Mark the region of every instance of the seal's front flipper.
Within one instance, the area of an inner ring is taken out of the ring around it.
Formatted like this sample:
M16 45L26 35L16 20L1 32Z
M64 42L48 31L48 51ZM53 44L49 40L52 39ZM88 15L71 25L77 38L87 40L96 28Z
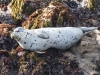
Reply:
M41 54L45 53L45 51L34 51L37 53Z
M42 32L38 34L38 38L39 37L43 39L49 39L49 36L46 32L42 31Z

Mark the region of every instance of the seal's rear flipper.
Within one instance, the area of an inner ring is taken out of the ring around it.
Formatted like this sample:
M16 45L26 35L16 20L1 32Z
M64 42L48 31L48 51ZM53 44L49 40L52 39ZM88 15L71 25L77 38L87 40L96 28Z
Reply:
M98 29L98 27L79 27L83 32L85 35L93 31L94 30Z

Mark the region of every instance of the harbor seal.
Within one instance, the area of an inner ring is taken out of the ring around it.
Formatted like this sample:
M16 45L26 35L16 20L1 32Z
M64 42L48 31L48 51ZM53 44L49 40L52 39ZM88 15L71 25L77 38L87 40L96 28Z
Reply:
M95 27L88 27L90 28L82 27L64 27L52 28L54 27L48 28L41 28L32 30L26 29L22 27L19 27L15 29L11 35L11 37L15 39L19 44L21 47L27 50L29 50L34 51L38 53L46 50L50 48L54 48L62 50L65 50L69 48L79 41L84 35L90 32L95 29L97 28Z

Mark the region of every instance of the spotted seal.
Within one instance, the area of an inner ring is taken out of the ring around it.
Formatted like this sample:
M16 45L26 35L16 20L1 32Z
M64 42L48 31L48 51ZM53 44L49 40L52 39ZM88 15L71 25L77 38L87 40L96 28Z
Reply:
M83 36L84 35L90 32L95 29L97 28L95 27L88 27L90 28L82 27L67 27L51 28L42 28L31 30L26 29L22 27L19 27L15 29L11 35L11 37L15 39L19 44L22 48L33 51L39 52L47 50L49 48L56 48L61 50L65 50L69 48L79 41Z

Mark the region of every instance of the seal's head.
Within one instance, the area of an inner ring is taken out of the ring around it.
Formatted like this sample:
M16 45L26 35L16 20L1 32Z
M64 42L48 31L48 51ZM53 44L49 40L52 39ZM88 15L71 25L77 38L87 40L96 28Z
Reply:
M20 37L20 35L21 37L25 29L26 28L21 27L16 27L18 28L14 29L13 33L11 33L11 38L15 38L17 41Z

